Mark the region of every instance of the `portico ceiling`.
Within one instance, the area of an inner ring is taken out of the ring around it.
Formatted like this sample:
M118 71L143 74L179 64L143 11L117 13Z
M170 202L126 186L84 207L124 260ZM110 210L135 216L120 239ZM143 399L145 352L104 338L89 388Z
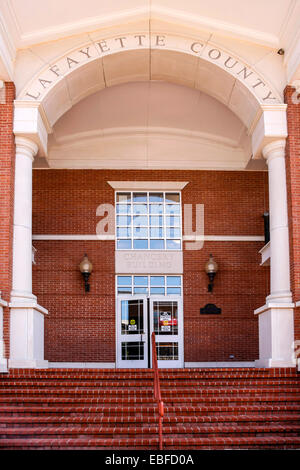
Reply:
M248 164L251 154L251 144L245 125L229 108L217 100L197 89L162 81L144 81L127 83L106 88L91 95L80 101L62 116L53 127L53 132L49 139L48 154L45 160L40 158L35 161L34 168L49 166L53 168L91 168L190 169L266 169L263 161L251 162L250 168Z

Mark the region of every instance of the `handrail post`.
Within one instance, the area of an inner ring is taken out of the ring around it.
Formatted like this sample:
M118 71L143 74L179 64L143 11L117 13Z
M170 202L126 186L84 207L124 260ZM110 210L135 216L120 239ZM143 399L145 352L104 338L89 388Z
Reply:
M152 367L154 374L154 396L157 401L158 407L158 422L159 444L159 450L163 450L162 424L164 413L164 404L161 398L160 383L159 378L157 358L155 339L155 334L153 331L151 336L152 344Z

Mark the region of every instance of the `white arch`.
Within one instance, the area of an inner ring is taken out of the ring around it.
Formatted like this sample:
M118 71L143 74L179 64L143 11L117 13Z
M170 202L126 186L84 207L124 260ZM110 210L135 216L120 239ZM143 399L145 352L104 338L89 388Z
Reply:
M71 50L67 50L36 73L17 95L17 101L31 101L41 103L47 113L51 125L76 102L90 94L104 87L133 80L141 80L162 79L201 88L230 107L250 127L243 114L245 99L256 113L260 106L282 103L282 98L266 79L244 60L212 43L168 34L148 34L144 32L113 37L86 42ZM61 103L54 112L56 100ZM203 78L210 84L200 82ZM156 67L159 63L160 71Z

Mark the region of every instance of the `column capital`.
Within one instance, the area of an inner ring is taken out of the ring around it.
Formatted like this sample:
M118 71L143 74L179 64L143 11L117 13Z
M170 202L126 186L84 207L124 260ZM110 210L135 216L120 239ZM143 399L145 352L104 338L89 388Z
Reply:
M38 145L33 141L27 138L19 136L15 137L16 150L16 154L20 154L25 155L31 159L33 161L38 151Z
M286 140L284 139L279 139L281 140L276 140L264 146L262 150L262 154L265 159L266 159L268 163L271 159L279 157L284 158L285 156L285 152Z

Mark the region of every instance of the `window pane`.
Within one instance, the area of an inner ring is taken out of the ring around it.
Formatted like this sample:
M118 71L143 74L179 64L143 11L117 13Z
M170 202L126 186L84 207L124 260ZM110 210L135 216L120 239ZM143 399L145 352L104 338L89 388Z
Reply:
M157 286L164 286L165 280L164 276L151 276L150 280L150 284L152 287Z
M133 232L134 239L135 238L144 238L148 237L148 228L144 227L146 228L138 227L134 227Z
M176 295L174 294L178 295L181 295L181 288L174 287L171 287L167 288L167 294L169 295L173 295L171 294Z
M142 342L122 342L122 360L143 360L144 358L144 343Z
M149 201L152 202L163 202L163 193L150 193L149 196Z
M168 204L166 206L166 214L180 214L180 205Z
M150 225L153 226L162 226L163 224L163 217L161 216L150 216Z
M131 217L129 216L117 216L117 225L130 225L131 223Z
M146 208L148 207L147 204L134 204L133 207L133 213L136 214L147 214L148 209Z
M117 228L117 237L120 238L127 238L131 237L131 228L125 227L123 228Z
M147 286L148 284L148 277L146 276L134 276L134 286Z
M120 249L131 249L131 239L127 240L128 239L121 239L117 241L117 248Z
M180 225L180 217L176 216L167 216L166 219L166 225L168 226L172 226L179 227Z
M133 193L133 201L136 202L147 202L147 193Z
M121 294L131 294L132 292L132 288L130 287L118 287L118 293Z
M167 284L168 288L170 286L181 286L181 277L179 276L167 276Z
M154 294L163 295L165 294L165 290L164 287L151 287L151 292L152 296Z
M135 239L133 242L133 249L148 249L148 240L140 239Z
M133 222L134 226L147 226L148 224L148 217L144 216L134 216L133 218Z
M178 360L178 343L163 343L161 342L156 344L157 355L157 359L160 360Z
M150 237L157 238L163 238L164 234L164 229L161 227L151 227L150 230Z
M129 193L117 193L117 202L126 203L130 202L131 200L131 194Z
M148 207L150 207L150 214L162 214L163 212L163 205L161 204L152 204Z
M132 277L130 276L118 276L118 285L121 286L131 286Z
M117 204L117 214L130 214L131 212L131 205L125 204Z
M180 250L181 246L181 244L180 240L168 240L166 241L167 245L166 244L168 250L169 249Z
M179 203L180 201L180 194L178 193L166 193L165 196L165 202L168 203Z
M164 249L164 240L155 239L151 239L150 242L150 249Z
M179 238L181 235L181 230L179 228L175 228L171 227L172 228L166 228L166 237L169 238Z
M139 299L134 300L121 300L121 334L144 334L144 325L143 304L143 300Z
M134 294L148 294L148 287L135 287L134 290Z
M162 335L178 335L178 306L177 301L166 301L162 300L153 302L153 326L155 333Z

